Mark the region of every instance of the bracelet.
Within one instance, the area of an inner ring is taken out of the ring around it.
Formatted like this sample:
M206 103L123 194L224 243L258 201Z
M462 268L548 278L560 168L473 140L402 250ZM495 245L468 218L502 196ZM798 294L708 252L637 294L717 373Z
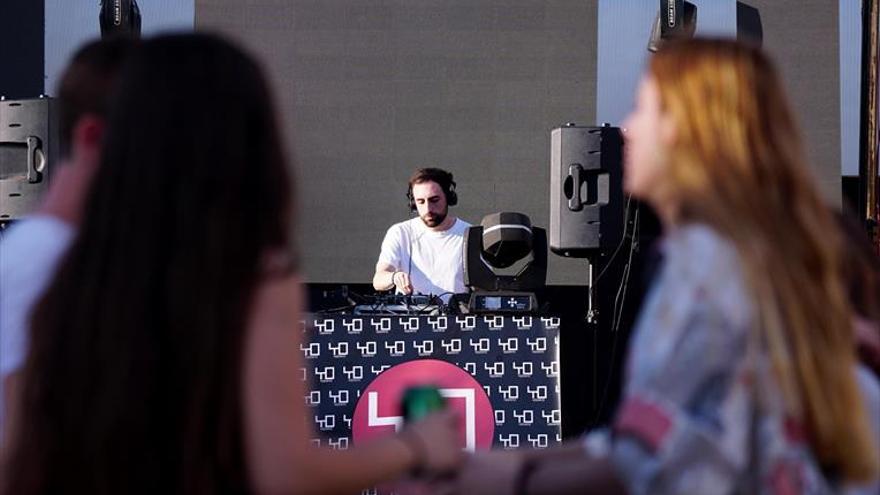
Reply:
M512 494L517 495L527 495L527 486L529 480L538 467L538 462L532 459L527 459L522 464L516 476Z
M391 276L392 288L395 288L396 286L395 277L397 273L403 273L400 271L394 271Z

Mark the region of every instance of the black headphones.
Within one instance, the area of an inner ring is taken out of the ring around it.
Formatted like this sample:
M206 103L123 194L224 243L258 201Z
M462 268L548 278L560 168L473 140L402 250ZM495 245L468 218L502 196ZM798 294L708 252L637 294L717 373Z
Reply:
M455 189L457 184L453 179L453 174L441 169L435 168L425 168L417 171L410 180L406 195L408 208L413 212L417 212L417 207L413 196L412 189L414 184L431 181L437 183L443 191L448 206L456 206L458 199Z

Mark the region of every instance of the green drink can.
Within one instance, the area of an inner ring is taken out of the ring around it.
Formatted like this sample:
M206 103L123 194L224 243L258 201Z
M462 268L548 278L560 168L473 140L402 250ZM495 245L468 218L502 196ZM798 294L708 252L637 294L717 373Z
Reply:
M441 394L438 388L433 386L415 386L406 389L403 395L401 403L402 414L406 423L417 421L433 412L441 410L446 407L446 400Z

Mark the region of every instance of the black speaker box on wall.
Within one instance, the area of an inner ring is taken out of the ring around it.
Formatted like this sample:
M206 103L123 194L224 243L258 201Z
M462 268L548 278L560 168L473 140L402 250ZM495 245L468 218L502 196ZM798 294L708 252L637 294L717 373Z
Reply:
M50 170L54 165L57 154L57 118L55 108L55 100L51 98L36 98L38 99L0 101L0 223L17 219L31 212L36 206L48 186Z
M624 204L622 185L622 165L623 141L620 129L606 125L599 127L586 127L568 124L551 132L550 249L557 254L570 257L587 257L602 251L612 249L620 242L624 227Z

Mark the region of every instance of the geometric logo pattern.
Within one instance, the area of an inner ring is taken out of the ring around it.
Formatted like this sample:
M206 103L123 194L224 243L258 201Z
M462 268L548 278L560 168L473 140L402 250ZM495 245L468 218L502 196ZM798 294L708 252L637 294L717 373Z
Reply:
M498 448L545 448L561 442L561 427L559 369L559 318L524 316L375 316L336 315L309 319L301 328L305 334L301 347L305 368L301 372L310 382L304 400L312 409L315 428L321 437L312 440L314 444L345 450L352 444L352 424L355 406L366 389L379 374L397 365L420 359L440 360L454 365L471 375L484 390L491 404L495 423L493 447Z

